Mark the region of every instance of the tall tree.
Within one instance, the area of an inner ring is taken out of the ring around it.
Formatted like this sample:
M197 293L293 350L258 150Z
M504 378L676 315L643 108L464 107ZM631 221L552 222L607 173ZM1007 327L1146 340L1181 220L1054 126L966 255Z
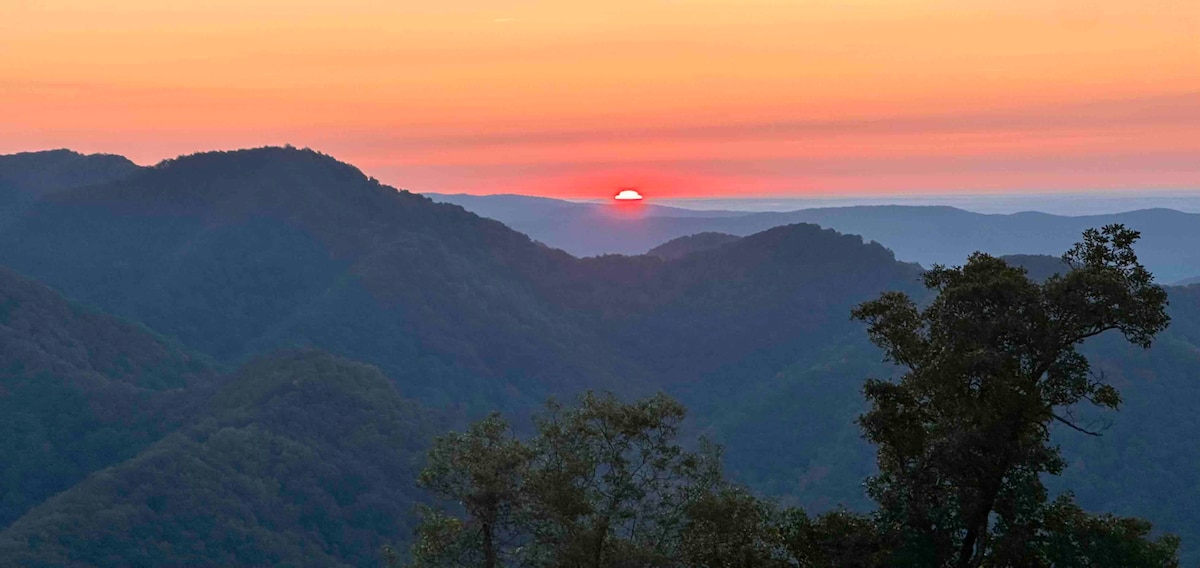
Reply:
M790 528L808 520L801 511L792 509L780 512L774 503L758 498L740 487L726 487L703 496L689 505L686 514L687 520L681 531L679 565L691 568L786 568L794 565L788 561L787 541L792 532Z
M723 485L716 448L705 445L699 453L686 450L677 440L679 427L686 413L684 406L662 394L629 404L618 401L613 395L584 394L575 408L567 408L551 402L547 413L537 419L538 436L533 442L536 456L529 486L534 538L548 565L598 568L612 566L668 566L678 558L681 532L686 523L689 507Z
M496 413L470 426L466 433L452 433L438 438L429 452L427 465L418 478L419 484L440 498L457 504L465 514L465 519L431 509L422 510L422 521L413 556L418 566L451 566L497 568L519 553L521 509L524 505L522 486L532 455L528 446L514 437L508 424ZM389 563L396 563L399 556L388 550Z
M869 493L880 504L879 521L902 542L893 561L894 565L973 567L986 565L1061 566L1063 542L1073 542L1078 554L1087 554L1088 541L1062 538L1065 517L1077 528L1097 525L1061 513L1066 505L1049 506L1040 475L1060 473L1065 464L1051 438L1051 426L1056 423L1089 435L1098 434L1077 420L1076 408L1083 402L1115 409L1121 401L1117 390L1094 372L1078 348L1086 339L1114 330L1135 344L1148 348L1153 337L1167 326L1166 295L1136 258L1132 246L1140 234L1117 224L1084 232L1083 240L1063 256L1070 270L1038 284L1023 271L987 254L975 253L962 268L935 267L924 275L924 284L936 294L924 309L903 293L888 293L855 309L853 316L868 323L869 338L883 349L888 359L908 369L897 382L870 380L863 389L872 409L859 419L867 439L877 445L879 473L868 482ZM1152 544L1171 553L1174 543L1169 539Z
M415 565L432 567L561 566L599 568L613 566L679 566L682 558L699 550L695 540L685 541L684 529L709 525L704 519L723 515L722 511L741 511L749 524L762 523L759 506L750 496L734 493L720 475L716 449L702 443L700 452L685 449L677 439L685 408L664 394L627 404L612 396L587 393L571 408L551 401L546 412L536 418L537 435L527 443L513 438L506 423L495 415L475 425L465 434L453 434L439 439L430 453L429 465L421 475L421 483L462 513L426 510L413 553ZM751 548L727 538L730 554L744 554ZM389 563L399 565L399 554L388 550Z

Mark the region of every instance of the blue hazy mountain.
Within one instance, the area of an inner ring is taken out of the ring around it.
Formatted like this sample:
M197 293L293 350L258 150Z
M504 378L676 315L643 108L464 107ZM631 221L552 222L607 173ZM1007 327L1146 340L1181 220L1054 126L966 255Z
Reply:
M1008 214L1026 211L1036 211L1065 216L1110 214L1144 209L1165 208L1192 213L1200 213L1200 190L1118 190L1097 191L989 193L941 193L937 194L897 193L889 195L777 197L740 198L736 197L690 198L663 198L654 200L655 204L694 210L740 211L751 212L792 211L802 209L881 205L930 206L948 206L979 213L994 214Z
M912 206L888 205L818 208L779 212L688 211L681 215L678 208L648 205L636 215L607 205L515 196L434 195L435 200L458 204L483 216L494 218L541 242L578 256L609 254L641 254L669 240L698 233L717 232L743 236L777 226L796 223L811 223L882 243L895 252L898 259L924 265L961 263L970 253L979 250L998 255L1023 254L1062 254L1086 228L1121 222L1142 232L1138 256L1164 283L1200 275L1200 248L1191 245L1200 241L1200 215L1167 209L1149 209L1106 215L1066 216L1034 212L1003 214L982 214L944 206Z

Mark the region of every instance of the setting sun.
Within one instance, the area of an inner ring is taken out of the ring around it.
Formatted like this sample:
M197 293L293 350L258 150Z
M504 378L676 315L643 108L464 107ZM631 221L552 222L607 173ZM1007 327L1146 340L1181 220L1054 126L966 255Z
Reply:
M614 197L615 200L622 201L638 201L643 199L643 195L635 189L621 189Z

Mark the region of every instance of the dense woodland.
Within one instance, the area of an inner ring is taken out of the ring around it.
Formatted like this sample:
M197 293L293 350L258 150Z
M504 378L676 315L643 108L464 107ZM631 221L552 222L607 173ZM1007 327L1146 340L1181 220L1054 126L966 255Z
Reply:
M846 506L855 520L880 504L861 483L877 473L876 450L854 421L873 404L862 392L867 378L900 380L905 370L887 363L851 310L887 292L906 293L923 307L937 295L923 286L928 271L897 260L885 246L811 225L783 226L738 239L678 246L670 255L576 258L472 213L378 184L352 167L306 149L270 148L182 157L151 168L123 167L118 159L57 152L0 159L0 184L21 202L0 223L0 310L0 426L4 431L0 476L0 554L30 565L282 564L374 566L385 543L404 556L419 521L413 507L436 502L415 483L433 437L498 409L508 417L518 440L536 439L540 431L533 419L550 395L568 402L585 390L617 392L625 402L665 392L691 410L678 427L682 440L703 435L724 447L722 481L746 495L814 517ZM1172 325L1146 351L1111 333L1087 341L1080 350L1123 396L1120 412L1079 408L1076 423L1103 436L1087 436L1057 422L1048 426L1050 443L1062 446L1063 474L1045 479L1049 496L1072 490L1082 509L1146 519L1158 530L1179 534L1184 565L1195 564L1200 528L1194 473L1200 452L1192 442L1200 351L1200 286L1167 288ZM1064 267L1052 258L1010 258L1041 282Z

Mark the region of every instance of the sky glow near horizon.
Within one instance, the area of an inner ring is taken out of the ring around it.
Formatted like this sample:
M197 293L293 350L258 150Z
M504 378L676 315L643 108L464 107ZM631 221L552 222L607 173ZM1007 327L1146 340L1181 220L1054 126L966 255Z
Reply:
M124 154L142 164L196 151L289 143L327 152L392 185L424 192L511 193L604 198L621 186L636 186L652 197L878 195L1124 189L1200 189L1200 3L1193 0L846 0L840 1L612 0L600 2L450 0L445 2L270 0L0 0L0 153L61 147Z

